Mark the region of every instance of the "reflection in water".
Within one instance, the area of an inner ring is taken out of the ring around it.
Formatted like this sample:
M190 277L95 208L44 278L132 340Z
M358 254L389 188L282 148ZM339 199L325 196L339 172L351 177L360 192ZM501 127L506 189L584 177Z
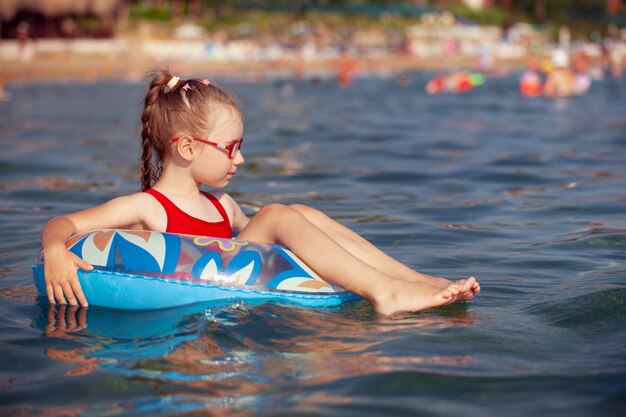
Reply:
M26 179L14 181L8 181L0 182L0 191L18 190L33 187L46 190L57 190L80 189L75 187L74 183L68 180L67 178L59 176L47 176L45 177L34 177Z
M77 417L85 411L86 407L82 406L42 406L40 407L23 407L11 410L8 414L3 414L3 416L12 417Z
M87 328L87 309L76 306L64 305L49 305L47 313L47 324L44 331L44 336L78 341L80 338L73 334ZM46 356L54 360L61 362L77 364L78 366L64 372L63 376L76 376L89 374L97 368L98 362L96 358L87 356L94 351L94 347L67 349L62 349L51 346L45 349Z
M49 337L72 338L71 332L79 331L87 328L87 309L76 306L68 305L54 305L50 304L48 307L48 311L47 316L48 322L44 332L44 335Z
M27 286L11 286L0 290L0 300L14 300L26 302L31 303L33 299L37 296L37 292L33 285ZM15 271L10 268L0 268L0 279L7 277L12 274L15 274Z
M180 378L168 381L168 386L178 392L176 385L183 393L190 387L207 393L210 397L249 396L264 396L278 389L285 390L284 395L292 394L292 381L298 380L300 388L322 384L362 375L411 370L430 369L434 372L445 372L446 365L457 369L475 361L471 356L420 355L416 346L407 347L405 355L388 356L384 346L413 334L415 338L421 333L427 335L451 327L472 325L476 319L474 314L458 310L449 316L437 314L407 315L399 319L361 320L336 312L322 312L296 308L287 308L271 305L263 305L251 309L227 308L213 315L214 320L206 325L212 331L200 333L197 339L184 342L162 359L175 370L194 378Z
M62 374L65 376L76 376L89 374L97 368L97 360L94 358L89 358L85 356L90 351L87 349L75 349L63 350L50 347L45 352L49 358L60 362L74 363L81 365L78 367L67 371Z
M76 365L61 374L65 377L85 376L97 370L128 377L139 377L168 398L178 398L190 410L209 409L219 415L227 409L238 409L243 413L269 396L287 401L294 394L292 381L300 381L298 390L363 375L422 370L439 373L454 373L475 361L470 355L450 356L420 352L419 344L404 347L404 354L387 355L385 346L410 338L430 337L449 328L474 325L477 316L458 306L435 313L407 314L391 318L375 317L370 309L355 309L348 313L342 310L317 310L269 304L252 307L243 303L235 303L230 305L158 312L116 312L103 309L45 305L44 335L52 340L68 340L80 345L72 348L52 346L45 347L45 355L52 360ZM126 350L126 358L120 355L120 349ZM153 314L152 321L144 320Z
M534 196L534 194L539 193L543 193L549 191L561 189L570 189L578 187L584 185L576 182L569 182L567 183L562 183L539 186L533 186L521 188L511 189L503 191L503 194L517 197L534 198L542 198L546 199L550 197L544 196ZM562 197L555 196L551 199L557 199Z

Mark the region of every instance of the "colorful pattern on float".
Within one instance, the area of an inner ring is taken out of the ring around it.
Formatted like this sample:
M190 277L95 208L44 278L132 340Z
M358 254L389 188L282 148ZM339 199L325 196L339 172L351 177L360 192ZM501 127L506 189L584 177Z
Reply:
M68 240L67 245L70 251L95 267L92 272L78 271L82 286L89 285L87 278L96 276L100 279L106 278L112 294L117 298L119 291L113 287L119 286L122 279L129 286L129 276L142 279L162 288L164 292L161 296L169 299L180 286L199 288L210 287L212 291L206 294L206 302L214 298L268 298L309 300L300 304L315 305L334 305L356 296L322 279L294 254L282 245L261 244L239 240L146 231L120 230L97 230L78 234ZM198 296L185 294L182 300L155 301L141 304L129 293L127 304L138 305L132 308L161 308L201 301ZM40 253L34 265L35 280L41 293L46 293L43 281L43 260ZM105 300L99 304L116 308L127 308L122 300L114 303ZM94 304L85 291L90 305ZM99 293L93 297L103 297ZM131 285L138 284L136 279Z

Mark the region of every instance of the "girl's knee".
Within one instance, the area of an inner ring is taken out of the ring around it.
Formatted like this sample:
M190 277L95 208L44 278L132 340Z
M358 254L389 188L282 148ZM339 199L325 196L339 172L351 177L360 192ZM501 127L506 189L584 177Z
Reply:
M260 231L264 234L263 238L278 243L283 243L281 240L286 232L288 233L298 229L302 221L306 221L306 218L294 209L286 205L280 204L271 204L262 208L253 218L251 222L256 231Z
M306 205L300 204L292 204L288 206L310 220L324 215L322 212L316 209Z
M289 206L282 204L274 203L263 207L253 218L259 218L259 220L271 221L280 222L290 216L296 215L299 213Z
M333 219L323 212L319 210L312 207L300 204L294 204L289 206L291 207L309 221L328 232L335 229L336 223Z
M297 211L301 212L305 212L313 208L310 207L302 204L290 204L289 207Z

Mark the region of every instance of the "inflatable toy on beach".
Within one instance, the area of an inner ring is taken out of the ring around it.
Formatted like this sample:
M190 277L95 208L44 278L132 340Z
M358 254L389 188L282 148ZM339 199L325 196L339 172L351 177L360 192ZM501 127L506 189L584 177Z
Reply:
M428 81L425 87L425 91L429 94L436 94L444 92L456 93L467 92L485 83L485 78L481 73L473 72L459 72L443 76L437 76Z
M79 270L78 275L83 291L90 305L127 310L145 310L169 308L197 303L242 300L253 303L268 301L286 302L311 307L332 307L347 301L355 300L359 297L324 280L320 277L285 247L273 244L262 244L238 240L147 231L125 230L96 230L77 234L70 238L66 244L70 251L95 267L92 271ZM42 251L40 251L33 266L34 281L40 294L46 294Z

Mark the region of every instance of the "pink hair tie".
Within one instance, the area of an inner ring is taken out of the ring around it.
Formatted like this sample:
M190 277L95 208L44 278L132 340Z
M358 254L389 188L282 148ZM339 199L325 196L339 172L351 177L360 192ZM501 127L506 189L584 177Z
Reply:
M192 87L187 83L181 88L184 88L182 89L186 91L185 92Z
M211 82L207 79L203 79L202 82L205 85L211 85Z

